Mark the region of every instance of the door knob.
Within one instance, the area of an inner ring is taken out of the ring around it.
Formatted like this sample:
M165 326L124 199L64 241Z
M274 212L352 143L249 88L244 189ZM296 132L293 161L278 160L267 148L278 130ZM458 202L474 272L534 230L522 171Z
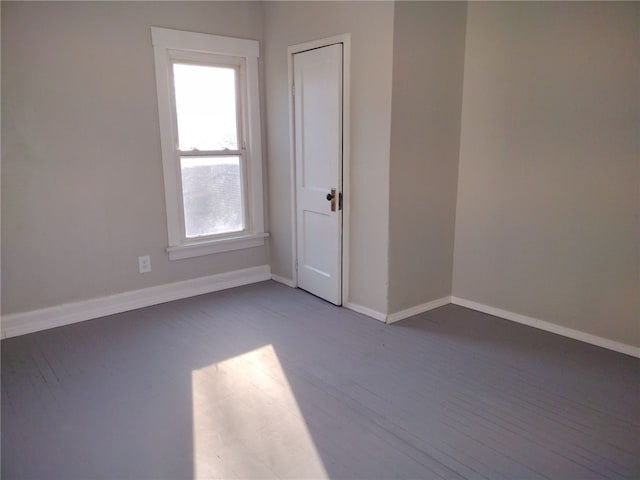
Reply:
M336 211L336 189L332 188L330 193L326 194L326 199L331 202L331 211L334 212Z

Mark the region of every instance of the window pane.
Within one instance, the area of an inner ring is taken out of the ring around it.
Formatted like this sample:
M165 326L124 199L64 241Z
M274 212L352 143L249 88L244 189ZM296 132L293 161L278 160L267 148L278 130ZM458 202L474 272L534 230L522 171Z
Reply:
M238 149L236 106L236 69L229 67L208 66L181 64L173 64L179 147L180 150L187 151L195 149L208 150Z
M218 156L214 157L181 157L181 168L185 225L186 238L241 231L244 229L244 218L242 206L241 169L239 156Z

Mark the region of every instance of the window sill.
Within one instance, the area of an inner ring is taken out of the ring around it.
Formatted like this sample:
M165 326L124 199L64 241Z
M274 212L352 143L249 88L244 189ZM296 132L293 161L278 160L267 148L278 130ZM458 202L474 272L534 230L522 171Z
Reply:
M265 244L265 238L270 235L267 233L258 233L219 239L168 247L166 250L169 255L169 260L176 260L230 251L244 249L261 246Z

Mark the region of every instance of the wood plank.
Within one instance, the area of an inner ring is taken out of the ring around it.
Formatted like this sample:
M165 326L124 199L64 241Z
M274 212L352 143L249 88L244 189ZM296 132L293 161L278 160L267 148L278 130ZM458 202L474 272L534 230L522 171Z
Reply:
M251 478L397 478L470 479L557 478L630 479L640 477L640 404L639 400L640 360L449 304L389 326L274 282L263 282L2 341L2 471L5 478Z

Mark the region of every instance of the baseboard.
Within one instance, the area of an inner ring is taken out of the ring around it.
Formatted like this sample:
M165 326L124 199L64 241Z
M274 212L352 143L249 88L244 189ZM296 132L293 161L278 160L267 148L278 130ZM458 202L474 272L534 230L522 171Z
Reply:
M356 304L347 302L343 304L343 307L370 317L374 319L378 320L382 322L386 322L386 315L382 313L366 307Z
M171 301L271 279L270 266L264 265L255 267L218 274L205 277L137 290L100 298L66 304L28 312L8 315L3 316L1 322L2 338L7 338L88 320Z
M419 305L391 314L387 315L386 323L390 324L428 311L451 303L451 297L447 296Z
M439 299L388 315L358 304L350 303L346 303L342 306L344 307L372 318L388 324L396 322L401 320L433 309L451 303L451 297L444 297Z
M635 357L640 357L640 348L594 335L583 332L542 320L493 307L458 297L452 296L451 303L508 320L581 341L605 348Z
M279 283L281 283L292 288L296 288L296 284L291 280L284 277L278 276L280 275L271 274L271 279Z

